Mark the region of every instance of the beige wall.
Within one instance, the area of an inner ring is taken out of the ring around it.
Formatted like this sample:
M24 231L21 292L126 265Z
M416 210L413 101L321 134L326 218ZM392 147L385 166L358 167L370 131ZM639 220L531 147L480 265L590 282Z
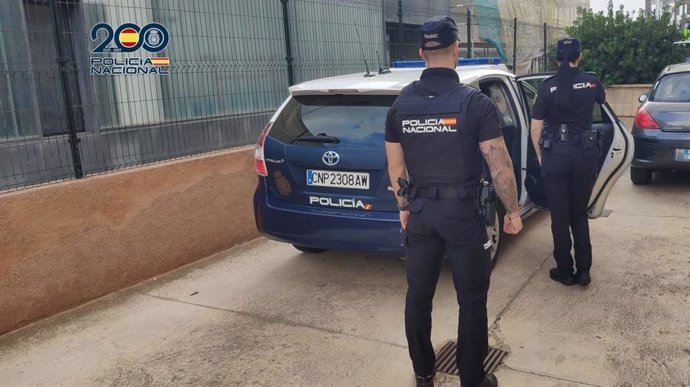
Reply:
M253 161L253 148L235 150L60 183L0 195L0 333L14 329L46 316L60 312L101 296L258 237L253 216L252 197L256 182Z
M610 86L606 89L607 95L607 101L616 113L626 124L629 129L632 128L632 124L635 115L640 104L638 100L639 96L649 91L652 85L648 84L639 84L635 85L614 85Z

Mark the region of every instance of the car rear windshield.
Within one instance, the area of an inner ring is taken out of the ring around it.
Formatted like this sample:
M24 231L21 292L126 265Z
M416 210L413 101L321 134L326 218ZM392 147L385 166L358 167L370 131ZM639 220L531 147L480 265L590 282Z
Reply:
M269 135L285 143L293 143L303 145L319 146L323 144L318 138L308 139L309 137L322 136L330 141L346 145L354 145L366 147L383 147L386 115L396 96L392 95L321 95L317 96L296 96L290 100L274 123Z
M682 73L670 74L660 79L658 85L656 86L650 99L651 101L662 102L690 102L690 72Z

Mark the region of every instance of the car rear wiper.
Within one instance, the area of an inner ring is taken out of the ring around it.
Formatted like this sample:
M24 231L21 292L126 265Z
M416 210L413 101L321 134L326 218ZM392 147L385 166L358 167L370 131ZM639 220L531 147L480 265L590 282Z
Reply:
M293 140L291 143L300 142L327 143L339 143L341 140L337 137L325 135L316 135L318 136L299 137Z

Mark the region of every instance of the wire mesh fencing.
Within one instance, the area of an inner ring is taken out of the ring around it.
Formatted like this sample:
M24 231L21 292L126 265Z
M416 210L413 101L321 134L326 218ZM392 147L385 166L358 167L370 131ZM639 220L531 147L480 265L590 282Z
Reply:
M501 19L498 14L452 8L449 0L83 0L9 0L0 2L0 192L48 182L70 179L193 155L252 144L277 107L286 99L290 85L313 79L358 72L374 72L396 60L418 59L419 26L434 15L450 14L458 20L462 53L466 56L501 56L511 68L516 56L522 67L535 72L546 67L544 52L563 31L542 26Z

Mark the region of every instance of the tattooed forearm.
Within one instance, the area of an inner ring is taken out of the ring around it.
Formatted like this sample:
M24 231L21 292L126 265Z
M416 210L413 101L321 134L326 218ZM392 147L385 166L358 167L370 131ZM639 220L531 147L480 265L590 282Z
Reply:
M501 137L480 143L480 150L489 167L492 177L494 187L508 214L514 213L518 211L517 190L512 161L505 145L504 138Z
M518 211L517 192L516 184L512 169L510 170L505 169L492 173L493 183L497 193L503 203L507 213L512 214Z

